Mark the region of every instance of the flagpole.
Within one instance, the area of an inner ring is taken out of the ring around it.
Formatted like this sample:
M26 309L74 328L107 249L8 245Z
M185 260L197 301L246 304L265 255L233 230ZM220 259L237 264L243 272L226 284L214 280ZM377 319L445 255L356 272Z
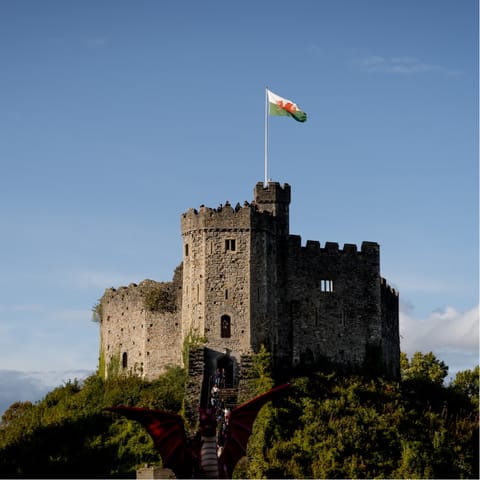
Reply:
M264 143L265 141L264 150L264 187L268 187L268 87L266 87L265 92L265 136Z

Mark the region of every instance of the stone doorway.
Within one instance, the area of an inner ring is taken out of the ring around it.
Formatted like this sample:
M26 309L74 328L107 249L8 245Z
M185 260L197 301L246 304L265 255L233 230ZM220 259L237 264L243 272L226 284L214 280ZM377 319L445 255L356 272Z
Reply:
M235 377L235 373L234 362L228 353L218 358L217 357L216 368L216 374L220 376L220 381L222 384L221 388L232 388L236 386Z

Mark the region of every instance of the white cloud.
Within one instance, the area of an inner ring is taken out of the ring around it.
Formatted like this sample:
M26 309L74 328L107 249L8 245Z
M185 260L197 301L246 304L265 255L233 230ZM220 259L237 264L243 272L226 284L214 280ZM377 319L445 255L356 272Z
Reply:
M386 57L373 55L359 60L360 67L365 71L372 72L407 75L434 72L438 72L448 74L457 74L461 72L451 69L441 66L423 62L421 60L411 57L406 56L392 57Z
M410 355L417 351L426 352L433 351L438 357L443 354L451 356L457 353L461 356L467 355L478 361L479 343L479 306L466 311L459 311L452 307L447 307L442 310L432 312L427 318L421 319L412 317L410 309L401 308L400 317L401 350Z

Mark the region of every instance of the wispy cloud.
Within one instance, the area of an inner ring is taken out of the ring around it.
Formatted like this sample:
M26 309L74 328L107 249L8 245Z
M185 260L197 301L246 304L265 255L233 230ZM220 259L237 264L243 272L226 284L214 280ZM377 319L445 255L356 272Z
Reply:
M391 74L410 75L435 72L453 75L462 73L458 70L451 69L446 67L425 62L413 57L405 56L396 56L388 57L373 55L361 59L357 62L362 70L367 72Z
M100 36L91 36L93 37L88 37L84 39L84 44L89 48L95 49L96 48L101 48L107 45L108 41L107 38Z

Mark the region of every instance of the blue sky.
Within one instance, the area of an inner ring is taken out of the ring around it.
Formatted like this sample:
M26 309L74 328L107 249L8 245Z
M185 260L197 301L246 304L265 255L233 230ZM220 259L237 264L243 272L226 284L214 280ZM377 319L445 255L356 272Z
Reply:
M402 351L432 351L454 371L471 368L478 362L478 4L472 0L370 0L242 1L66 1L2 0L0 7L0 260L0 411L15 400L38 400L49 387L96 370L98 359L98 325L91 321L91 309L106 289L149 278L168 282L181 259L180 214L193 206L252 201L255 182L264 180L264 86L296 102L309 116L305 125L284 117L270 118L270 178L292 186L291 232L313 240L360 244L364 239L381 243L381 273L400 292Z

